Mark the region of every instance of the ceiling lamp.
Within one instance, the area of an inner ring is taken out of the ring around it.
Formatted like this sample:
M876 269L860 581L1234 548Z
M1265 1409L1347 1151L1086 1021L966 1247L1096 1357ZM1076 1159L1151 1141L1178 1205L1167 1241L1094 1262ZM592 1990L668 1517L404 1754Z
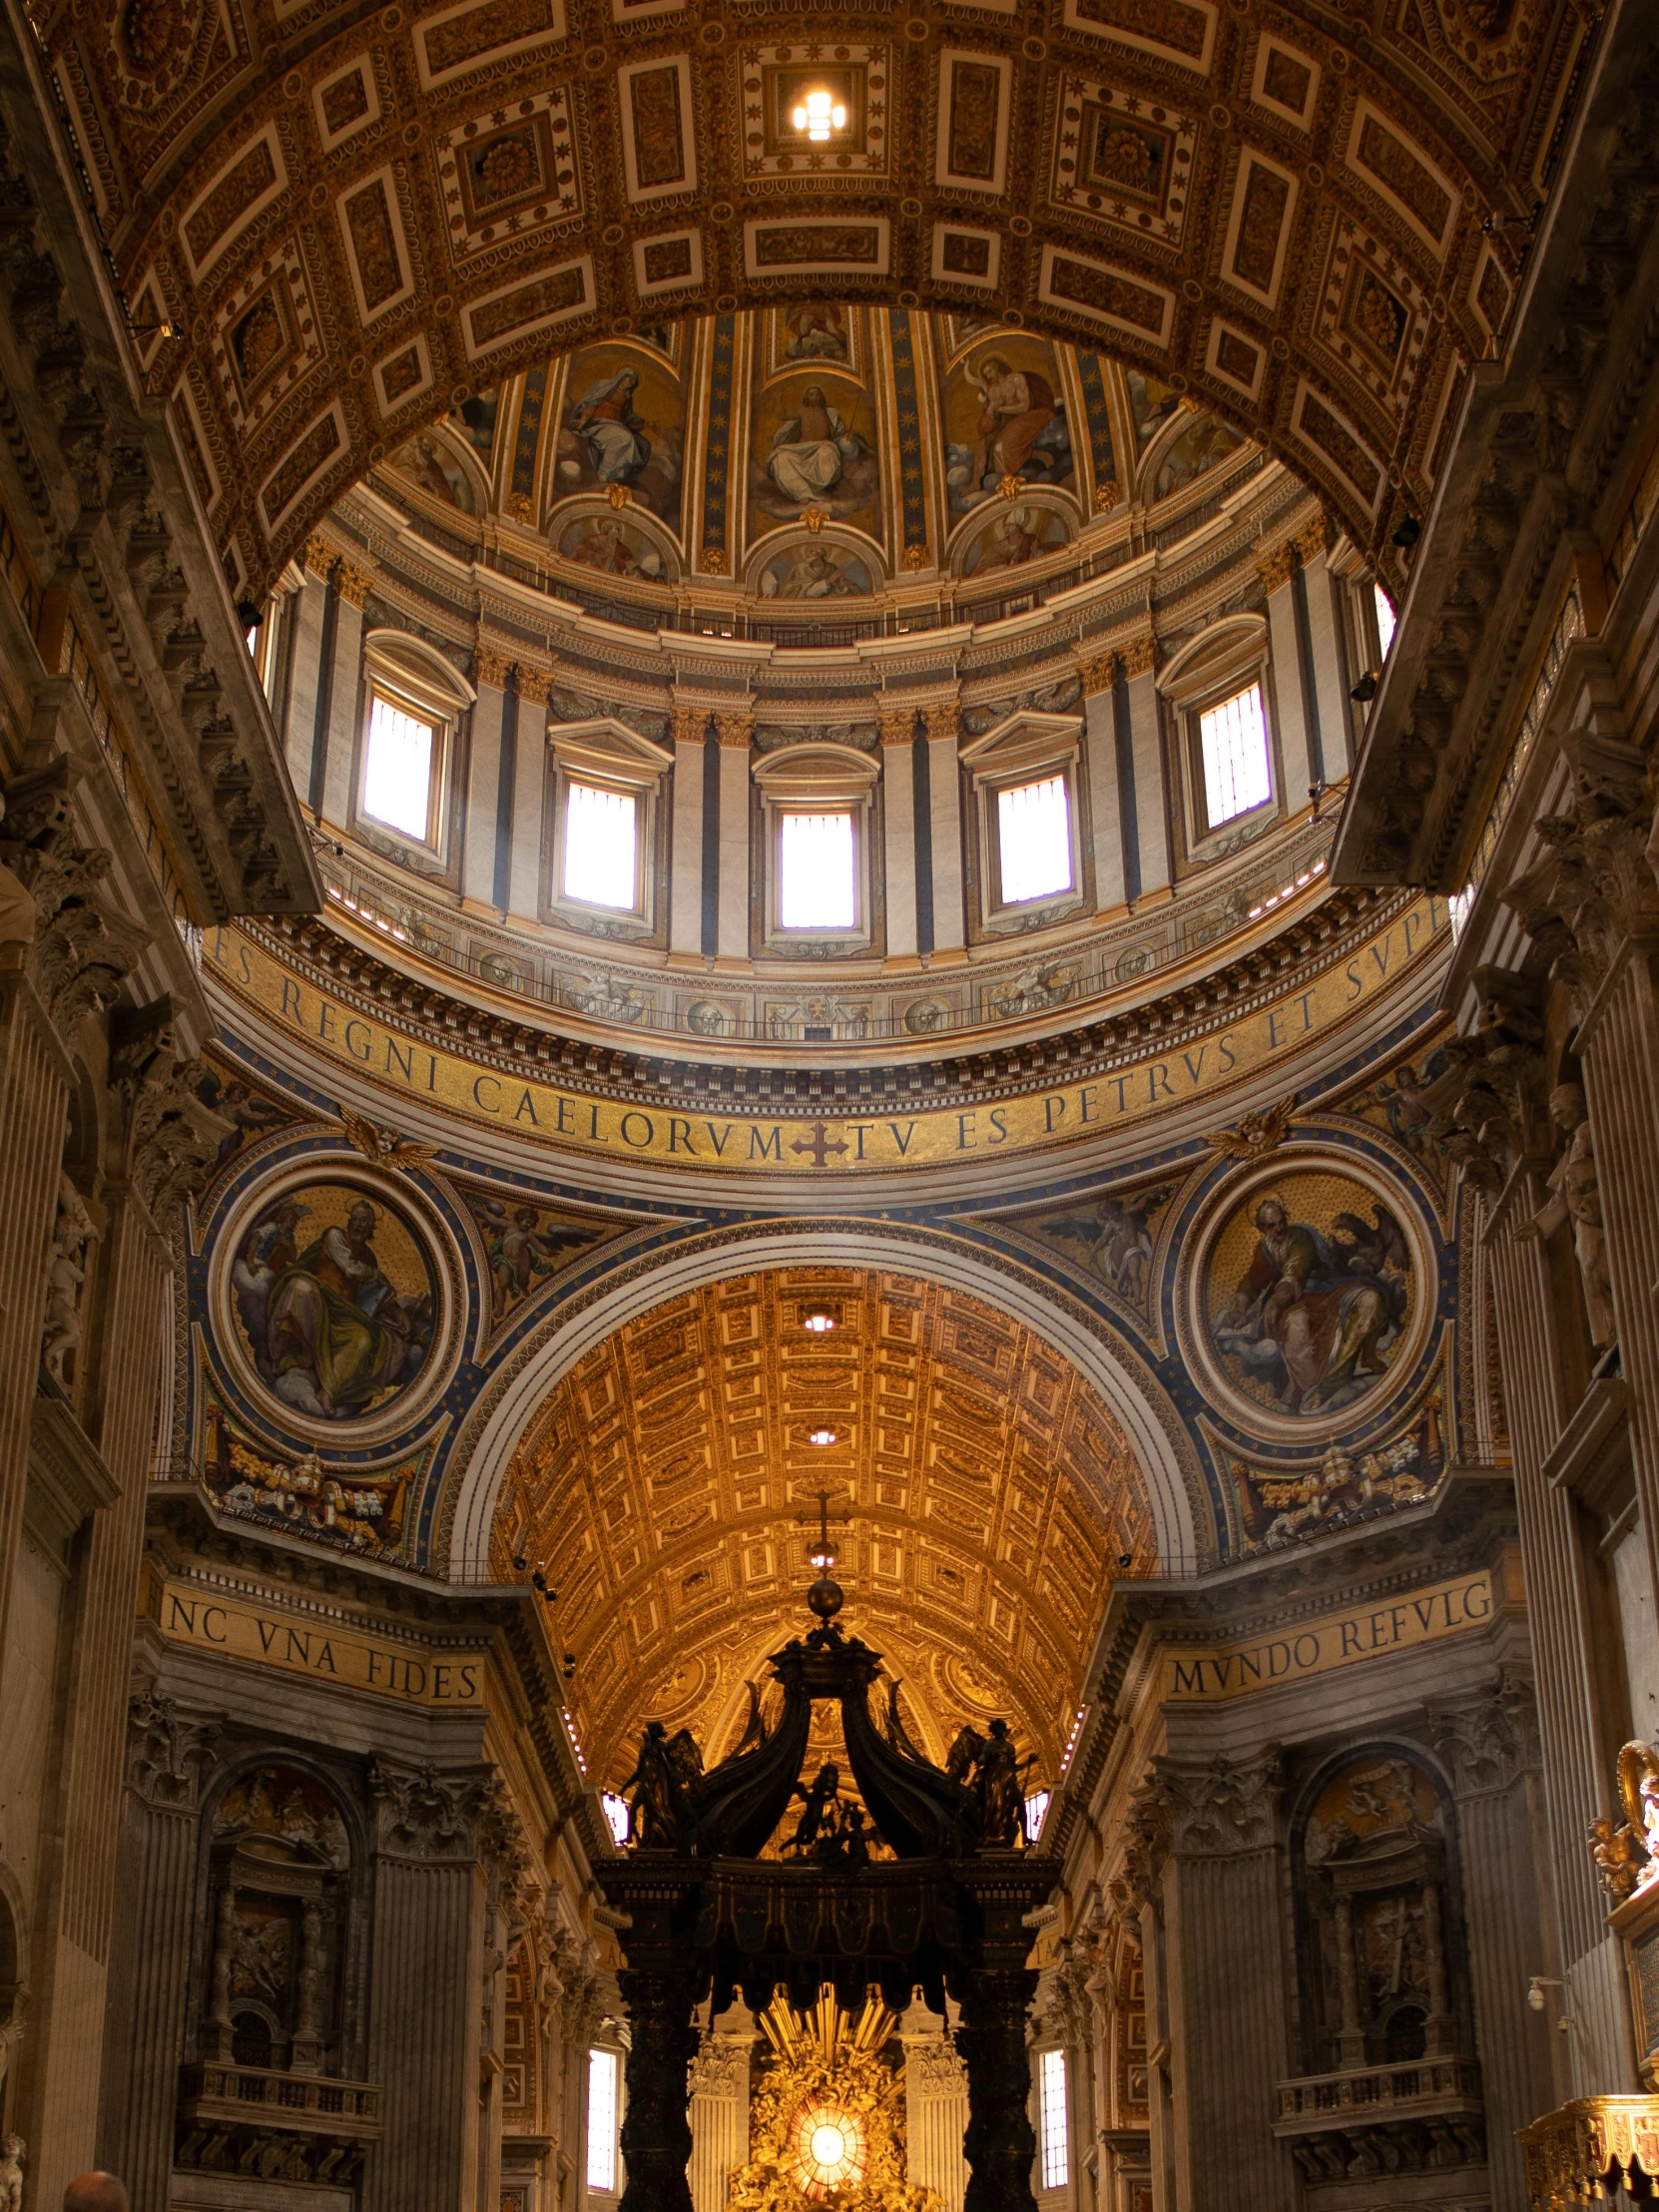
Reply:
M830 90L819 88L808 91L803 104L794 109L792 118L795 129L803 133L814 143L828 143L832 133L845 129L848 113L844 106L833 101Z
M804 1330L816 1336L830 1333L837 1326L835 1316L827 1307L814 1306L803 1310L801 1321Z
M838 1439L837 1431L830 1426L816 1428L808 1433L807 1441L813 1445L822 1447L833 1445Z

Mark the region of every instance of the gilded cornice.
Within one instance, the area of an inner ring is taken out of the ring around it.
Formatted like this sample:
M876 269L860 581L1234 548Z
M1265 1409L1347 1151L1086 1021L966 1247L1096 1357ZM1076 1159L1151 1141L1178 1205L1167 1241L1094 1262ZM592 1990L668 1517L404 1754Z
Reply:
M561 1086L622 1104L729 1113L755 1104L790 1115L899 1099L969 1109L1041 1093L1062 1077L1069 1086L1092 1082L1154 1050L1171 1057L1278 1001L1293 978L1313 982L1348 962L1412 901L1358 889L1330 892L1273 937L1176 988L1046 1036L999 1044L993 1028L962 1033L958 1054L861 1065L789 1065L696 1059L661 1049L650 1031L616 1045L583 1041L579 1061L557 1031L517 1019L506 1005L486 1013L445 985L438 971L422 966L417 977L337 933L322 916L249 930L280 963L321 989L368 1012L388 1010L417 1038L451 1053L464 1038L467 1057L514 1076L553 1069Z

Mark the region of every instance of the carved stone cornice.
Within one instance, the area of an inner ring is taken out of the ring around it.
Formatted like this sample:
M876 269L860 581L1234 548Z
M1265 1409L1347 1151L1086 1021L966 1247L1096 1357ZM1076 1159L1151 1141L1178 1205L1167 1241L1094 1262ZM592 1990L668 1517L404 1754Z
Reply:
M1434 489L1432 511L1411 556L1411 621L1392 649L1371 714L1332 867L1337 881L1409 882L1449 893L1462 888L1468 852L1481 828L1524 708L1515 691L1536 659L1536 631L1546 589L1562 576L1568 533L1591 524L1599 499L1647 417L1641 399L1652 372L1649 287L1633 277L1650 246L1659 199L1659 158L1651 118L1659 78L1651 32L1639 9L1610 10L1580 97L1598 124L1575 135L1571 168L1557 177L1528 256L1522 309L1505 334L1502 358L1467 370L1467 404ZM1584 630L1600 628L1601 586L1581 596Z
M1171 1855L1180 1860L1251 1855L1273 1848L1277 1841L1283 1765L1278 1751L1270 1751L1254 1761L1234 1763L1223 1755L1199 1768L1159 1758L1154 1771L1167 1803Z
M66 188L47 115L35 107L18 74L0 131L0 384L12 463L33 490L20 528L23 556L63 597L36 635L43 674L77 692L95 726L109 714L108 740L140 783L170 857L169 896L182 889L193 918L207 923L240 911L309 910L321 891L274 728L245 644L225 566L200 521L208 486L193 487L170 409L144 405L133 379L133 332L111 321L109 280L58 196ZM69 669L76 640L85 653Z

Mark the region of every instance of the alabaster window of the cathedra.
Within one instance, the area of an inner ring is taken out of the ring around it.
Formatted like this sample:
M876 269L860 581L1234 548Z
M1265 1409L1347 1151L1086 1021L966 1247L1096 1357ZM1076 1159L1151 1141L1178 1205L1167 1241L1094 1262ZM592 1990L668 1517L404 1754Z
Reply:
M1309 2072L1326 2075L1466 2055L1472 2050L1460 1928L1456 1916L1455 1844L1449 1809L1429 1775L1418 1764L1385 1747L1354 1758L1312 1780L1295 1834L1300 1917L1300 1981Z
M352 1895L353 1846L341 1807L320 1780L287 1766L260 1765L236 1774L205 1812L202 1916L205 1945L200 2052L202 2062L309 2076L349 2074L353 2034L346 2003L353 1939L361 1933Z

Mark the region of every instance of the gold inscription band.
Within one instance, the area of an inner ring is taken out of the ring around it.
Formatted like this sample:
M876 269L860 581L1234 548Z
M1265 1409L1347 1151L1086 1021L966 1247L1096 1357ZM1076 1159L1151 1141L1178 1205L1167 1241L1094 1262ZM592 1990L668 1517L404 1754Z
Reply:
M229 1594L205 1591L200 1584L150 1574L141 1587L139 1616L153 1620L168 1640L422 1707L471 1708L485 1703L485 1661L482 1653L464 1650L438 1657L416 1654L390 1640L315 1624Z
M472 1121L500 1126L560 1148L715 1170L810 1175L895 1170L1062 1145L1222 1090L1273 1061L1288 1061L1425 958L1448 926L1445 902L1424 896L1341 964L1193 1045L1137 1060L1119 1071L987 1107L873 1114L865 1118L768 1119L681 1114L621 1105L472 1061L348 1006L292 972L231 924L207 939L207 973L268 1020L389 1092L429 1100Z
M1506 1552L1496 1572L1486 1569L1440 1582L1379 1607L1367 1607L1306 1622L1297 1629L1249 1643L1165 1654L1165 1701L1183 1703L1227 1701L1358 1664L1386 1653L1435 1643L1487 1627L1500 1611L1523 1603L1518 1553Z

